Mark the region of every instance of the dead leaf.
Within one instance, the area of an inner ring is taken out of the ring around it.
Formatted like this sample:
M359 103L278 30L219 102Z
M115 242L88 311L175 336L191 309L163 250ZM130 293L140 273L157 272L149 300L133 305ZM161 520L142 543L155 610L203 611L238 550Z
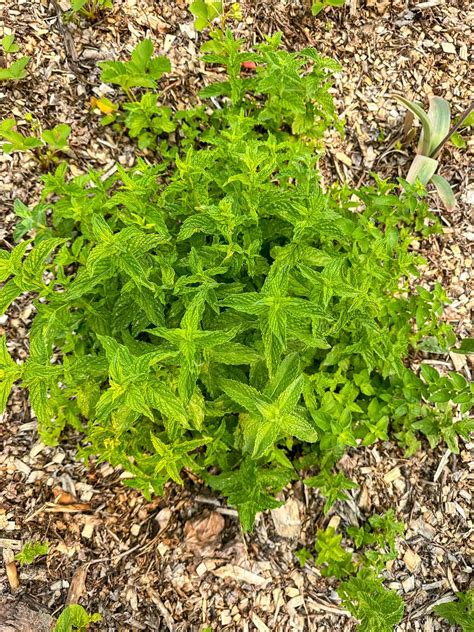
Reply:
M55 502L61 505L68 505L72 504L76 502L76 497L70 493L64 490L61 487L57 486L53 488L52 492L55 499Z
M283 506L271 510L271 515L275 529L278 535L284 538L293 539L298 538L301 530L300 508L300 504L295 498L289 498Z
M201 549L215 544L225 525L224 517L217 512L210 512L203 516L200 516L196 519L187 522L184 527L185 543L188 548L201 550Z

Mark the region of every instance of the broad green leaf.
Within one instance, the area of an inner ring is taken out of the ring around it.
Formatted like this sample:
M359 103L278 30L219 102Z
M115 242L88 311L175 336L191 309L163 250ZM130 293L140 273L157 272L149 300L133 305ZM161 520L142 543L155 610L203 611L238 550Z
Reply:
M342 599L343 605L348 608L353 616L360 621L359 629L363 632L392 632L394 628L402 619L404 611L404 602L395 591L385 589L380 579L360 576L350 578L339 586L338 593Z
M271 401L252 387L237 381L227 379L221 381L221 386L224 392L233 400L250 412L259 415L260 413L257 403L268 403Z
M149 62L153 53L153 44L150 39L144 39L138 43L134 49L131 54L131 61L135 67L134 69L141 73L145 73Z
M447 135L449 131L451 123L451 118L450 105L444 98L435 96L430 98L430 103L428 113L428 117L431 123L431 135L429 149L427 155L431 156L441 142ZM420 139L420 143L423 147L425 143L423 138L424 130Z
M410 101L403 96L394 94L393 97L401 103L419 119L422 124L422 134L420 137L418 148L418 153L428 157L431 155L432 145L432 139L435 132L432 121L427 114L418 103Z
M15 282L16 281L12 279L5 284L0 290L0 317L4 314L12 302L18 297L22 294L22 291Z
M435 174L431 176L431 180L435 186L438 194L448 211L452 211L456 206L456 200L452 189L450 185L445 178L439 175Z
M453 348L450 350L454 353L465 354L474 354L474 338L466 338L462 340L461 341L460 346L457 348Z
M68 149L67 141L69 136L71 132L71 126L64 124L58 124L53 128L49 130L44 130L42 133L42 138L52 149L57 150L64 150Z
M54 627L54 632L73 632L77 630L79 632L86 632L90 623L101 621L103 619L99 613L90 614L85 610L83 606L76 604L71 604L66 606L60 615Z
M8 34L10 35L5 35L2 39L0 43L5 53L13 53L17 52L21 49L20 48L15 42L15 35L13 34Z
M436 614L446 620L451 624L460 626L463 632L474 632L474 590L469 590L465 593L456 593L457 600L446 603L439 604L434 607Z
M11 80L19 80L24 78L28 75L25 69L28 64L30 60L30 56L25 56L13 62L6 68L0 68L0 81Z
M408 183L413 184L418 180L425 185L431 180L438 166L438 161L423 155L418 154L415 157L411 165L408 173L406 179Z

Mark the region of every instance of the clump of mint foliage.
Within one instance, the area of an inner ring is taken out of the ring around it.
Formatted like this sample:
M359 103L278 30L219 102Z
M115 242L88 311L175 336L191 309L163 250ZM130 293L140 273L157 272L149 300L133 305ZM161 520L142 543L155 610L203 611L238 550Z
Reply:
M463 632L474 632L474 588L464 593L460 592L456 594L457 600L452 602L440 604L434 607L434 611L441 617L445 619L451 624L460 626Z
M66 163L44 177L43 201L28 214L21 206L21 233L32 228L35 237L0 253L1 313L23 292L36 293L36 313L30 334L30 357L21 365L11 360L3 342L0 369L2 409L15 380L28 390L43 442L56 444L65 428L72 427L85 433L80 454L97 456L133 474L127 483L149 494L162 494L167 480L182 481L183 472L192 471L227 496L239 510L245 530L251 529L257 512L280 504L273 495L297 475L293 464L314 463L329 472L348 447L370 444L394 432L413 451L417 445L416 427L430 437L450 436L455 449L457 433L466 436L469 425L457 413L469 404L448 397L439 405L430 386L406 366L407 356L427 341L440 353L455 343L452 332L439 318L445 297L440 288L410 290L422 259L410 250L414 223L426 234L434 221L427 208L422 187L407 187L399 196L397 185L382 181L361 189L323 182L318 165L326 129L339 124L329 91L337 63L320 57L312 48L293 54L280 49L280 37L273 37L249 51L229 32L213 31L205 47L206 61L226 68L227 80L206 86L200 95L219 98L220 104L196 125L180 127L173 156L165 156L158 165L139 160L134 167L105 178L93 171L71 179ZM148 44L138 64L153 85L165 64L155 64ZM107 67L123 88L143 84L128 80L128 65ZM255 73L242 72L242 62L253 61ZM451 393L451 387L442 383L439 390ZM329 499L339 497L330 486Z
M347 527L347 538L350 549L342 545L343 535L330 526L323 530L318 530L314 547L316 554L315 559L308 549L302 548L294 553L302 567L313 559L323 576L334 577L341 581L336 589L343 604L359 622L358 630L365 632L391 632L402 619L404 611L404 602L396 592L385 588L381 574L387 563L397 558L396 538L404 533L404 524L396 520L394 512L391 508L382 515L373 514L362 527Z
M358 627L359 632L392 632L397 624L402 620L404 612L404 604L402 598L394 591L385 588L381 579L364 573L360 573L356 576L351 577L340 585L338 593L342 599L342 603L360 623Z

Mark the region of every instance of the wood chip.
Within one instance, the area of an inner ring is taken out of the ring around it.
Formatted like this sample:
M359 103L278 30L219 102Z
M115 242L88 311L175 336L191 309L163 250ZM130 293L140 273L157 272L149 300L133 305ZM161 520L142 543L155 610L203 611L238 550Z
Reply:
M456 54L456 49L454 45L454 44L447 42L442 42L441 45L442 49L445 53L452 54Z
M281 537L291 539L295 539L299 537L301 530L300 508L300 504L295 498L289 498L284 505L278 508L271 510L271 515L276 532Z
M420 556L415 552L408 548L404 555L403 560L408 569L412 572L417 568L421 561Z
M3 559L8 582L12 593L16 592L19 589L20 585L16 563L14 559L14 555L12 549L3 549Z
M400 468L397 466L388 471L383 477L383 480L388 484L392 482L401 477L401 473Z
M89 566L88 564L84 564L77 568L73 575L68 592L66 600L66 604L74 604L78 603L80 598L86 593L86 578Z
M271 581L241 567L231 564L226 565L212 571L215 576L222 578L229 578L241 582L260 587L264 587Z
M252 622L260 632L270 632L270 629L258 615L254 612L251 614L251 618Z

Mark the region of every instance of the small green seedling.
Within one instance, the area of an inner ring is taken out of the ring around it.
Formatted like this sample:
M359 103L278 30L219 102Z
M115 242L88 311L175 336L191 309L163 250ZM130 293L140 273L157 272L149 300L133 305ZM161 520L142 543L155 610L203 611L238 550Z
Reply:
M15 43L15 34L10 34L3 37L0 43L5 53L9 54L10 53L14 53L19 51L20 49L19 45Z
M223 29L227 20L230 19L240 20L242 17L239 2L233 2L228 10L225 9L225 2L217 0L195 0L189 7L191 12L195 17L194 27L198 32L208 28L212 29L214 21L218 19L220 28Z
M123 106L127 113L124 120L125 125L131 138L137 138L139 149L155 148L157 136L164 132L168 134L172 132L176 129L176 122L173 120L171 108L158 105L158 95L147 91L138 102L125 103Z
M41 131L36 123L32 123L31 127L32 135L26 135L18 131L15 119L11 118L0 121L0 137L6 141L1 146L2 151L8 154L15 152L31 152L32 156L44 169L57 160L57 154L68 150L68 140L71 130L70 126L63 124L58 124L54 128ZM29 122L32 122L29 116Z
M445 143L449 140L471 112L473 105L469 108L452 129L450 105L444 98L435 96L430 98L429 111L425 112L419 103L412 102L400 95L394 95L395 99L405 106L411 113L419 119L422 125L422 131L418 142L417 153L411 165L406 178L408 183L413 184L418 181L425 185L432 181L441 200L448 210L453 210L456 205L455 197L451 187L447 180L436 173L439 163L438 156Z
M345 5L345 0L320 0L313 3L311 9L313 16L317 16L321 11L327 7L341 7Z
M19 80L25 78L27 74L25 69L30 60L30 56L24 56L8 65L9 66L0 69L0 81L11 80ZM8 55L18 52L20 48L15 42L15 36L11 34L3 37L0 44L4 52Z
M102 620L102 616L98 613L90 614L80 604L69 604L63 611L59 617L54 628L53 632L87 632L90 623L98 622Z
M474 127L474 111L471 111L465 118L461 116L456 123L456 126L459 131L455 131L450 138L451 143L456 147L462 149L464 149L468 146L461 132L465 132L464 131Z
M19 553L14 558L19 562L21 566L32 564L37 558L48 554L49 550L49 543L45 541L36 541L32 540L27 542L23 547Z
M91 21L96 20L104 10L111 9L113 5L112 0L71 0L71 14L79 14Z
M352 539L351 548L344 548L342 544L343 534L337 534L333 527L317 531L315 549L317 553L315 563L319 568L323 576L332 576L342 580L337 589L343 604L359 622L358 630L364 632L391 632L403 617L404 607L403 601L397 593L384 587L380 574L387 562L397 557L395 538L404 533L404 523L396 521L393 510L388 510L384 515L375 514L361 527L347 527L347 535ZM311 555L303 548L295 554L302 566L311 559Z
M348 496L345 490L353 489L357 489L358 485L346 477L342 472L334 473L327 469L323 469L318 475L304 480L305 484L310 487L314 487L319 489L321 495L327 499L324 505L324 512L326 515L336 500L347 500Z
M139 149L144 150L156 150L158 143L158 138L162 133L169 134L173 132L177 126L170 108L160 105L158 101L158 94L148 91L137 100L131 88L143 88L156 89L158 81L164 73L171 70L170 62L166 57L160 56L153 57L153 46L150 40L143 40L132 52L130 61L124 62L103 62L100 65L102 69L101 81L117 84L123 89L129 100L121 105L114 103L104 96L99 99L93 98L90 104L104 114L101 121L104 126L113 123L123 124L127 128L129 136L137 139Z
M359 620L358 632L392 632L403 617L404 611L404 603L402 599L395 591L385 588L381 579L361 571L357 576L352 577L341 583L337 591L342 601L342 605L348 609L355 618Z
M136 101L131 88L143 88L156 89L157 85L157 81L161 78L163 74L171 71L171 65L169 60L163 56L153 56L154 48L151 40L145 39L139 43L131 53L131 59L125 62L119 61L108 61L100 62L99 65L102 70L101 75L101 81L105 83L111 83L120 86L125 92L131 101Z

